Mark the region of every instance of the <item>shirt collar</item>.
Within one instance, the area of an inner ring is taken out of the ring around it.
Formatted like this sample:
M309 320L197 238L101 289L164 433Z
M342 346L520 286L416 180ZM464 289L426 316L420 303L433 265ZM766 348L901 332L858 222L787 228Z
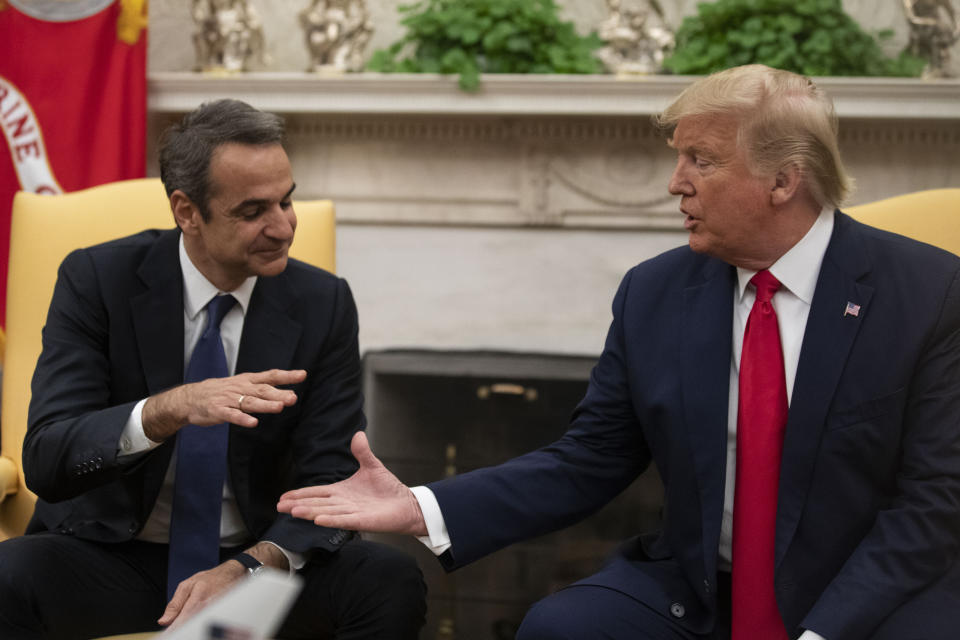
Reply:
M834 211L832 207L824 207L804 237L773 264L769 270L785 288L809 305L812 301L821 265L833 231ZM737 267L739 294L737 299L742 301L749 281L758 271Z
M195 320L200 312L212 299L221 293L230 293L237 301L245 316L258 276L250 276L241 285L231 292L222 292L201 273L193 263L186 252L182 233L179 240L179 258L184 284L184 309L190 320Z

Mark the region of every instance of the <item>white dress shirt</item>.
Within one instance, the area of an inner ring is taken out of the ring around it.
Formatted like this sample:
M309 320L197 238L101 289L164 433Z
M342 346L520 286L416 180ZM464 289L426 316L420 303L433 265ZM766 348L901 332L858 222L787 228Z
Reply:
M184 335L184 376L193 351L207 324L207 304L215 297L223 293L198 270L188 256L181 236L179 243L179 257L183 280L184 303L183 307ZM220 330L229 376L234 374L245 315L258 277L251 276L229 294L238 301L222 319ZM168 544L177 456L174 451L155 504L137 540ZM244 543L249 537L232 490L232 482L228 473L224 483L220 533L221 546L234 546ZM135 405L121 435L118 445L118 459L138 455L155 448L161 444L150 440L144 433L142 422L143 399ZM301 568L305 562L302 555L278 547L287 556L291 571Z
M771 301L776 312L783 350L788 403L792 395L803 337L822 261L832 234L834 217L833 208L825 207L803 238L768 269L783 284ZM755 290L747 285L756 272L737 268L738 286L734 292L733 336L729 390L727 456L724 505L719 546L720 569L729 570L732 551L733 498L735 485L736 431L738 412L739 365L746 322L755 299ZM419 503L425 519L428 535L417 538L438 556L451 547L451 541L437 500L429 487L419 486L411 489ZM826 640L821 636L807 629L798 640Z

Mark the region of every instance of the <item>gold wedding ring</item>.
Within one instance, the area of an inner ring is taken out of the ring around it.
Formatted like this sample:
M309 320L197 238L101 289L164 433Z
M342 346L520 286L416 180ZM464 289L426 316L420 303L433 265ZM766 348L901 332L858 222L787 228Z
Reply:
M242 403L246 396L244 395L240 395L238 401L238 410L242 410Z

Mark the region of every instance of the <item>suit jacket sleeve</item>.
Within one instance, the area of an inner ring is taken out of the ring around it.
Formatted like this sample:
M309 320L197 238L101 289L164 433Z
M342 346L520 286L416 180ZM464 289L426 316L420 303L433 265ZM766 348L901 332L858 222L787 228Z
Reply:
M108 315L89 254L78 250L67 257L60 268L47 319L42 335L43 348L33 379L27 431L23 448L23 463L27 486L46 502L59 502L116 481L126 468L135 467L137 460L121 465L117 460L117 445L124 425L137 399L116 403L110 381L111 371Z
M602 355L592 372L587 394L575 410L571 426L565 435L555 443L492 468L481 469L428 485L437 497L452 543L450 553L440 557L446 569L452 570L514 542L569 526L596 511L628 486L649 464L650 454L630 401L629 384L626 370L623 310L630 279L628 274L613 301L614 317Z

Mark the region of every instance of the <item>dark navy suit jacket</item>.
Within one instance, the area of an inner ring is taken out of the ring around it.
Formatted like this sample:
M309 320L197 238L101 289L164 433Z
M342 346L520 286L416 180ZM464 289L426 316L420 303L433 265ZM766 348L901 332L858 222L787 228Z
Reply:
M830 639L857 640L868 637L885 616L955 565L960 551L960 257L862 224L838 212L816 287L801 350L784 443L777 515L775 585L779 607L793 638L809 627ZM512 542L566 526L589 514L619 493L653 460L665 483L662 529L627 541L594 581L627 593L695 632L709 632L715 620L718 548L724 492L735 268L682 247L634 267L623 280L613 304L613 320L604 349L566 435L554 444L503 464L433 484L453 544L445 566L453 569ZM848 302L861 306L857 314L845 314Z
M35 372L23 458L27 486L40 497L27 532L54 530L92 540L109 542L129 540L140 531L155 502L174 447L175 436L148 453L123 463L117 460L117 444L131 410L139 400L182 383L184 374L183 289L178 250L179 230L150 231L71 253L61 265L43 336L43 349ZM258 428L230 427L228 468L240 513L253 540L270 540L292 551L335 550L350 537L345 531L321 528L275 511L279 495L289 488L329 483L347 477L357 468L348 448L352 434L364 427L355 305L346 282L324 271L291 259L282 275L258 278L245 318L235 372L304 368L309 373L304 383L294 386L299 402L276 415L260 415Z

